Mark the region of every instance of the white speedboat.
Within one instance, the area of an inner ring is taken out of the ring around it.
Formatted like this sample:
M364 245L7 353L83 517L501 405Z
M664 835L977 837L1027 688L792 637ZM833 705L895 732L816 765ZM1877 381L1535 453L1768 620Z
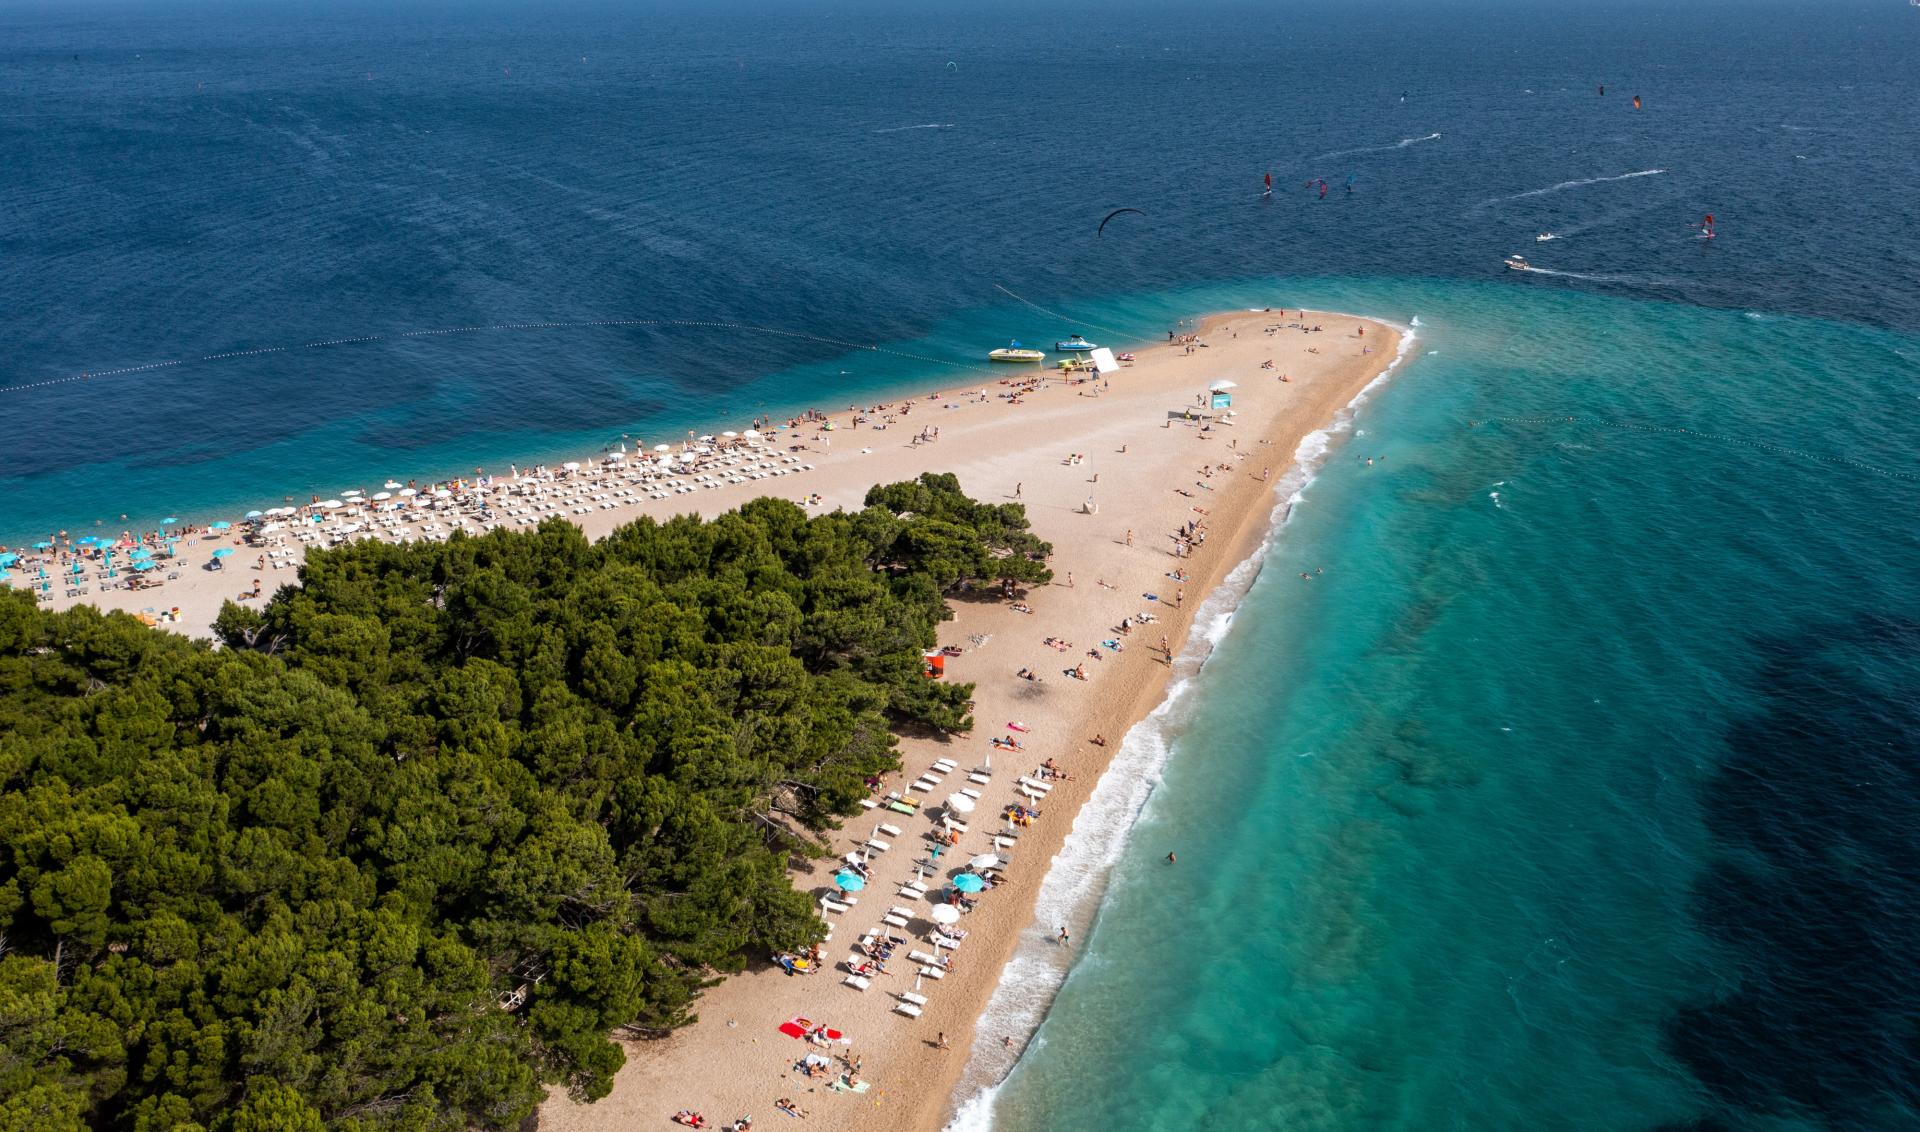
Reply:
M1061 352L1088 352L1097 348L1096 344L1087 341L1082 335L1074 334L1064 341L1056 342L1055 350Z
M1023 348L1017 340L1010 343L1008 347L991 351L988 356L990 361L998 363L1027 363L1043 361L1046 356L1042 350Z
M1531 265L1522 257L1518 255L1513 255L1506 258L1504 261L1505 266L1512 270L1523 271L1527 271L1532 270Z

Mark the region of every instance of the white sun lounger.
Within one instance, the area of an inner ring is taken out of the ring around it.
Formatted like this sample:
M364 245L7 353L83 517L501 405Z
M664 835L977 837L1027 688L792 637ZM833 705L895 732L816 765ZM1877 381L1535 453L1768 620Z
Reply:
M970 788L964 788L959 792L963 795L978 801L982 799L982 792L977 789L969 787Z
M903 1000L914 1005L924 1007L929 1001L926 996L911 992L899 992L898 997Z
M909 925L909 920L907 916L895 914L890 914L882 918L884 922L896 927L905 928Z
M927 966L938 967L940 962L937 956L917 950L912 950L909 955L909 959Z
M824 911L835 913L843 913L849 910L849 905L834 900L830 898L821 898L820 905Z
M959 941L951 939L945 936L935 935L931 941L932 945L937 949L956 949L959 945Z
M919 968L918 974L923 977L938 980L944 979L946 973L944 969L936 966L923 966Z
M990 775L976 770L968 775L969 781L973 783L983 785L990 782Z
M869 839L863 844L877 852L887 852L891 847L891 843L876 839Z
M931 792L937 783L923 778L911 784L910 789L923 792Z
M870 986L870 980L864 977L850 974L843 980L843 984L863 992Z
M885 823L881 823L877 827L880 832L892 837L897 837L901 836L902 832L900 828L894 825Z
M911 1018L918 1018L921 1014L921 1009L918 1007L909 1003L902 1002L896 1004L894 1008L895 1011Z
M957 764L952 758L943 758L935 761L933 766L945 773L957 768Z

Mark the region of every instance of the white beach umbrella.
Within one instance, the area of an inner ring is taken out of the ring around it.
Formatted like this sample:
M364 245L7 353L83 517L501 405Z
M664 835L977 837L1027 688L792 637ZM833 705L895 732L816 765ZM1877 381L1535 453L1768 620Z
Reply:
M758 430L752 429L746 429L742 435L747 439L759 439L762 435Z
M721 435L723 439L735 439L738 437L738 433L731 431L724 431Z
M418 494L417 490L409 487L398 490L397 494L402 497L412 497Z
M714 436L710 434L702 435L697 439L703 442L710 443L716 440Z
M261 534L273 533L284 529L284 524L276 522L271 522L261 527Z
M928 914L930 919L937 924L948 925L955 923L961 918L961 912L957 906L949 904L939 904L931 907Z
M1208 389L1213 392L1217 392L1229 390L1237 388L1237 383L1230 380L1221 379L1214 382L1209 385Z
M382 491L374 494L371 498L376 501L383 501L392 498L392 494L387 491Z
M343 501L339 499L329 499L321 501L318 505L321 508L327 510L337 510L345 505Z
M611 462L624 461L626 458L626 453L623 451L617 451L608 454L607 459Z
M945 805L949 810L959 813L971 813L977 805L973 799L963 794L956 793L947 797Z
M969 868L975 870L992 868L1000 864L1000 859L996 854L988 853L976 856L969 861Z
M450 498L453 494L451 490L444 488L438 488L433 491L433 498L442 499Z
M563 468L568 471L577 471L580 467L580 463L570 461L563 464Z
M663 454L671 452L671 445L665 444L657 444L652 448L655 453Z
M341 493L343 497L347 497L356 496L364 494L363 489L346 489Z

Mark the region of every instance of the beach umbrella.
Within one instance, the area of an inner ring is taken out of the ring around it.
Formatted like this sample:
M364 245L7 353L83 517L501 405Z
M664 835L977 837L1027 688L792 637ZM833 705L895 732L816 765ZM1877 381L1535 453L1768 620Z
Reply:
M250 510L243 517L248 520L257 519L263 517L263 512L259 510Z
M212 552L212 557L218 559L230 556L234 553L232 548L223 547L217 549Z
M33 544L33 548L41 550L51 549L54 544L50 541L41 541Z
M962 873L952 879L952 887L960 892L969 894L978 893L984 890L986 886L985 879L974 873Z
M231 523L226 521L217 521L210 524L209 529L217 531L223 531L231 528Z
M659 444L652 447L655 453L665 454L671 452L671 445L665 444Z
M410 487L398 490L397 494L402 497L412 497L418 494L417 490Z
M578 471L581 465L577 462L569 461L562 465L565 470L570 471Z
M956 793L947 798L945 804L949 810L959 813L971 813L976 807L975 800L963 794Z
M1230 380L1223 379L1215 381L1208 386L1209 391L1218 392L1229 390L1237 388L1237 383Z
M0 553L0 567L10 566L18 561L18 554L11 552Z
M864 890L866 879L855 872L849 870L837 873L833 879L835 886L841 890L850 892Z
M151 551L147 548L143 546L136 548L130 552L130 557L135 560L151 558Z
M363 495L364 493L363 489L348 489L340 493L344 496L352 496Z
M759 439L762 435L758 430L752 429L746 429L742 435L747 439Z
M143 572L152 570L156 568L158 564L149 559L134 562L131 568L136 571Z
M955 923L961 918L962 913L957 906L949 904L941 904L932 906L928 914L930 919L937 924L948 925Z
M451 490L444 488L436 488L432 493L434 498L442 499L449 498L453 495Z
M976 856L969 861L969 868L977 870L992 868L1000 864L1000 859L996 854L988 853Z
M75 575L80 575L84 573L84 567L79 563L74 563L71 569L71 573Z
M738 433L728 430L730 431L725 431L720 435L724 439L735 439L738 437Z
M626 453L623 451L617 451L608 454L607 458L609 462L624 461L626 458Z
M392 498L392 494L386 491L382 491L374 494L371 498L376 501L384 501Z
M344 500L336 499L327 499L319 502L316 506L329 511L339 509L345 506Z

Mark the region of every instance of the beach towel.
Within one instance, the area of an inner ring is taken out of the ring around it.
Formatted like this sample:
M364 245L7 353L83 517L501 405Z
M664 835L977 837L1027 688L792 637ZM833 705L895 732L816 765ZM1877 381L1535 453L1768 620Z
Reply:
M848 1086L843 1077L832 1083L831 1088L838 1092L852 1092L858 1094L863 1094L871 1088L871 1082L862 1082L853 1086Z
M1023 722L1013 721L1006 724L1009 729L1017 732L1026 733L1030 731L1029 727Z
M796 1018L778 1025L779 1032L796 1039L804 1038L811 1026L804 1018Z

